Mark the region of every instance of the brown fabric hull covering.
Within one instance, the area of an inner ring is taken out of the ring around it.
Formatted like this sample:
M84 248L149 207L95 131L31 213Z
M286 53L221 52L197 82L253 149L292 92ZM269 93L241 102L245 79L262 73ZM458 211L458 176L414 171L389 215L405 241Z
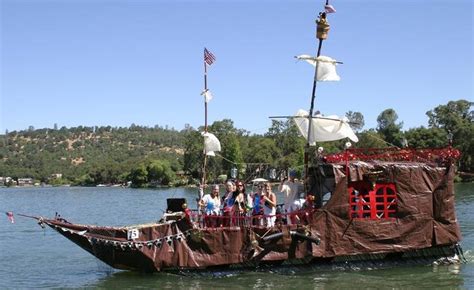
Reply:
M145 271L157 271L171 269L203 269L214 266L243 265L251 266L267 262L277 263L295 260L307 262L320 258L329 259L344 256L388 253L401 253L434 247L454 245L461 239L460 230L455 216L453 184L454 168L435 167L419 163L367 163L358 162L349 165L347 178L345 165L333 165L335 185L331 199L320 209L311 211L307 223L303 225L278 225L270 229L262 227L230 227L204 228L194 225L185 219L172 222L124 227L101 227L71 224L63 221L48 219L42 221L98 258L115 268ZM385 181L396 184L397 212L395 218L374 220L353 218L349 216L349 193L347 189L348 177L350 182L361 180L364 174L374 170L381 172ZM138 238L131 240L127 239L127 233L131 228L139 231ZM313 240L297 237L294 232L313 238ZM319 239L320 243L316 243L314 239Z

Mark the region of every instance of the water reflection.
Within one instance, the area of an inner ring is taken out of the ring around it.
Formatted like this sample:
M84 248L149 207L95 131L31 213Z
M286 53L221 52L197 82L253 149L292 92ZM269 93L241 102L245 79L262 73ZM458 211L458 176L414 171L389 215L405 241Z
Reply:
M231 271L200 273L182 275L165 273L147 274L142 274L130 272L118 272L105 276L96 283L86 285L86 287L96 287L106 289L126 288L143 289L151 288L170 289L212 289L216 288L245 289L335 289L372 288L376 289L385 288L411 288L415 285L419 288L457 288L464 285L464 280L461 274L462 265L433 266L425 264L399 267L392 265L380 268L359 266L359 271L347 265L343 271L344 266L337 266L332 265L294 268L286 268L258 271Z
M464 250L474 249L474 213L473 209L474 201L474 184L470 183L459 183L455 185L455 191L456 213L460 226L463 240L461 244ZM466 258L470 261L473 261L472 256L470 260L466 254Z
M61 288L65 287L86 288L90 287L107 288L213 289L217 288L246 289L250 288L263 289L295 289L410 288L474 288L474 184L456 184L456 210L463 237L462 246L468 263L460 265L445 265L433 266L429 260L417 265L407 263L387 264L379 263L357 264L353 263L340 265L305 267L269 268L250 271L226 271L180 275L161 273L150 275L113 270L109 267L101 264L95 258L51 230L43 230L30 220L18 218L15 224L8 223L5 217L0 224L0 260L0 288ZM10 188L0 190L0 203L5 210L12 210L16 213L51 216L57 211L69 220L81 223L97 223L103 225L119 225L139 223L155 220L160 217L167 197L186 197L190 202L196 198L196 189L177 189L139 190L115 188Z
M456 184L455 185L455 197L457 205L468 204L472 204L474 200L474 187L472 183L458 183Z

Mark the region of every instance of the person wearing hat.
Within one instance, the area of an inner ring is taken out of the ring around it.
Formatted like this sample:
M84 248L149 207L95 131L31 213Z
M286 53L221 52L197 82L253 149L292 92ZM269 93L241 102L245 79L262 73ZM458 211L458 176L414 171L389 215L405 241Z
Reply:
M302 190L302 184L296 180L296 171L292 169L289 173L289 180L283 179L279 187L279 191L283 193L284 197L284 208L287 213L290 213L298 209L294 205L295 201L299 200L299 194ZM293 223L296 222L292 219L288 219L288 223Z

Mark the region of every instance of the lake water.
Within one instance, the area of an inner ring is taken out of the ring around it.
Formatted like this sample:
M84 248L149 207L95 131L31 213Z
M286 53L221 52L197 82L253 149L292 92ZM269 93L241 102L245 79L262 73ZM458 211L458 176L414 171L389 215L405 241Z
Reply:
M463 236L462 245L467 262L461 265L435 266L427 262L416 265L368 263L296 268L263 269L254 271L220 272L180 275L163 273L145 274L114 270L51 229L41 229L33 220L16 216L14 224L9 223L3 212L10 211L38 216L53 217L56 211L70 221L84 224L115 225L137 224L156 220L160 218L166 206L164 201L169 197L187 197L189 201L194 200L197 194L196 189L167 189L145 190L122 188L77 188L73 187L47 188L0 188L0 210L3 216L0 220L0 289L11 288L161 288L195 289L226 288L296 289L399 288L474 289L474 184L456 184L456 200L457 214Z

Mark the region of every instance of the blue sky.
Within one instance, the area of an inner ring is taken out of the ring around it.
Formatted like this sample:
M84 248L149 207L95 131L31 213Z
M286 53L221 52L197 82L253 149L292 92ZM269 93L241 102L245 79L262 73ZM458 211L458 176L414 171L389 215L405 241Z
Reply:
M295 62L294 55L316 53L315 21L324 1L285 1L281 0L247 1L106 0L100 1L80 0L1 0L1 109L0 132L26 129L31 125L37 128L60 126L98 125L125 126L132 124L151 126L158 125L182 129L186 123L196 128L204 124L203 85L203 48L207 47L218 59L209 69L208 85L215 98L209 103L209 123L231 117L235 126L256 133L265 133L271 123L269 115L293 115L299 108L309 110L314 68L304 62ZM349 110L361 112L365 118L365 129L376 127L376 118L384 109L393 108L404 123L404 129L427 125L426 111L452 100L465 99L473 101L473 2L469 0L363 0L332 0L337 12L328 16L331 27L329 38L323 45L322 53L345 63L337 68L342 81L318 84L315 109L327 115L332 114L344 115Z

